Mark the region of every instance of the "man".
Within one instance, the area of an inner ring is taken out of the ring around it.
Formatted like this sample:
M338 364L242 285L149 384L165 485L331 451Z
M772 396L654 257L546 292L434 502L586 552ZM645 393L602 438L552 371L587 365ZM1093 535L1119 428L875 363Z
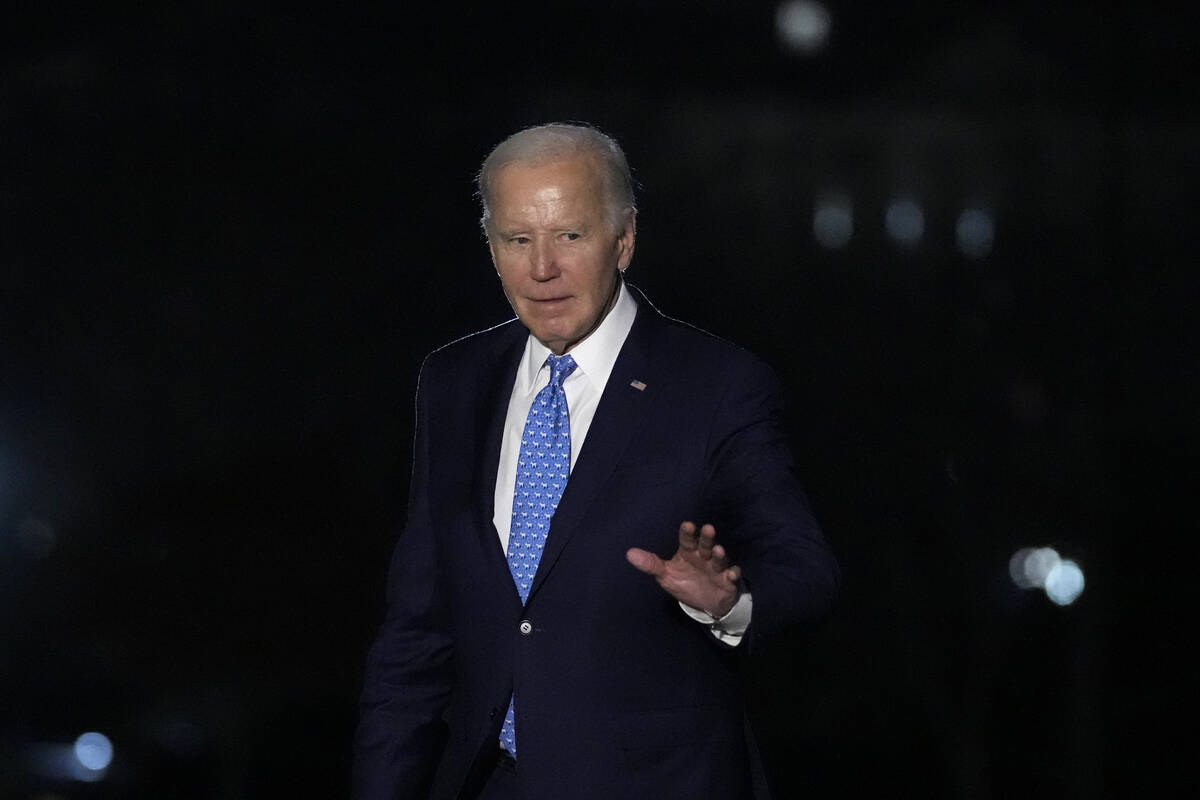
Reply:
M427 357L419 381L410 510L390 567L387 616L369 656L356 749L355 792L360 798L652 798L749 796L751 761L737 676L739 661L763 639L827 610L839 579L836 564L803 500L780 427L779 387L768 367L735 346L663 316L622 280L634 252L636 213L629 170L617 142L588 126L553 124L522 130L493 149L478 175L484 230L501 285L518 319L447 345Z

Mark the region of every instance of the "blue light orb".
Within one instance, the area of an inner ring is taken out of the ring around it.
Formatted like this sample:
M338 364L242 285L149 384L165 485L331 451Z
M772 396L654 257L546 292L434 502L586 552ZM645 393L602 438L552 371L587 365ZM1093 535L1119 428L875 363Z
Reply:
M101 733L95 732L87 732L78 737L74 745L74 754L79 763L86 769L96 772L106 769L111 763L113 756L113 747L111 741Z

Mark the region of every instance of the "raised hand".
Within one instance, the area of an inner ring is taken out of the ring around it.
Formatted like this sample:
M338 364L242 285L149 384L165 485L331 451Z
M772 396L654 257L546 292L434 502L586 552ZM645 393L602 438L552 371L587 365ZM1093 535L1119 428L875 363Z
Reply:
M683 521L679 528L679 545L675 554L666 562L655 554L639 548L630 548L626 554L627 560L637 569L654 577L660 586L679 602L707 613L715 618L723 617L732 609L738 598L739 590L740 568L728 565L726 550L716 542L716 530L711 524L705 524L698 529L692 521Z

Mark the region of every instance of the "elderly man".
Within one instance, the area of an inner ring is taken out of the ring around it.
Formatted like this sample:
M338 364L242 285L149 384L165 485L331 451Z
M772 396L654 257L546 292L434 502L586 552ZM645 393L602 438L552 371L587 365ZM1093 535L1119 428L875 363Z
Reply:
M522 130L495 147L479 171L482 222L495 268L517 319L446 345L427 357L419 381L410 510L391 562L386 619L369 654L356 747L355 792L359 798L603 798L750 797L750 760L737 666L760 641L828 609L838 581L838 568L804 501L781 429L778 384L767 366L735 346L662 315L622 278L634 253L636 212L629 169L618 143L588 125L550 124Z

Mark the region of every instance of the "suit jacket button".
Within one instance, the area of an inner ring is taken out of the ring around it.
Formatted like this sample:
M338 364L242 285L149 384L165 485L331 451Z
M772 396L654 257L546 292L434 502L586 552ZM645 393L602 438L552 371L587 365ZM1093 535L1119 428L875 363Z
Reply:
M531 634L533 630L533 624L528 620L522 620L519 625L519 630L521 634L527 636Z

